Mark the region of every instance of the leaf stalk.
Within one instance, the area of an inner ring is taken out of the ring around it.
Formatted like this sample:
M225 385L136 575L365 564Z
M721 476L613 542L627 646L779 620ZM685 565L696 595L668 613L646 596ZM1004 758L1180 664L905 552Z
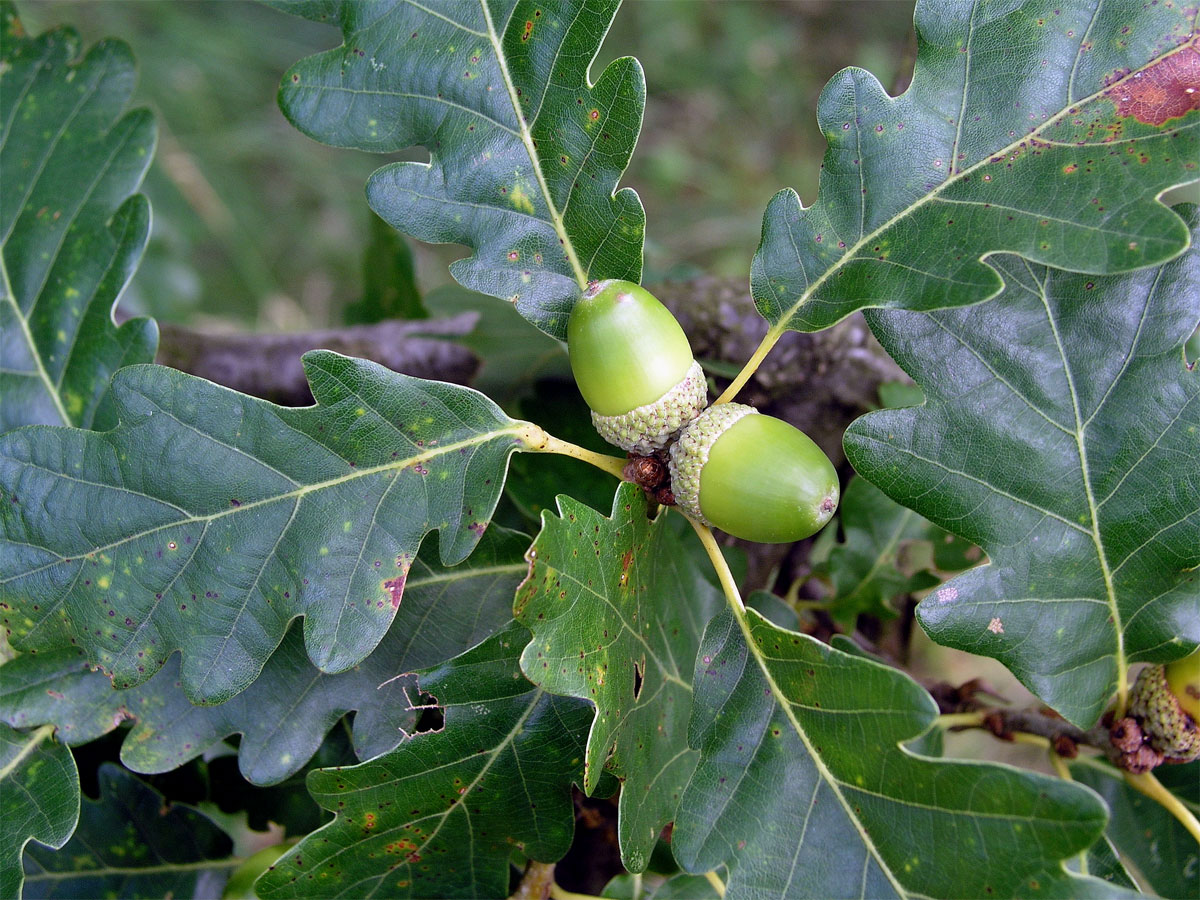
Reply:
M523 423L524 427L520 435L528 450L534 452L545 452L568 456L588 463L620 479L627 460L617 457L605 455L557 438L532 423Z
M717 893L719 897L724 898L726 891L726 886L719 876L713 871L707 871L704 876L709 882Z
M786 329L773 327L766 334L755 351L732 382L715 401L713 405L730 402L754 374L783 334Z
M1124 777L1128 785L1161 805L1176 818L1196 841L1200 844L1200 822L1187 806L1174 794L1165 788L1151 772L1136 774L1125 772Z

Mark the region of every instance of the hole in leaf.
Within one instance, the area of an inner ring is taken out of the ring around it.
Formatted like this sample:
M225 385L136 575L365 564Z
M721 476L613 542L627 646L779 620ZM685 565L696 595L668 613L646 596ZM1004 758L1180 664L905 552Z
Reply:
M413 734L441 731L444 727L445 721L444 711L438 704L435 696L421 691L417 696L416 702L412 704L417 711L417 716L413 728Z

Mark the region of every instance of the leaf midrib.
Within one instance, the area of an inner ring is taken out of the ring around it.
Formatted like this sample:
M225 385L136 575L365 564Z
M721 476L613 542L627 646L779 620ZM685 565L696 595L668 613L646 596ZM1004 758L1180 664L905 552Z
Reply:
M746 610L734 608L732 613L741 631L749 653L753 656L774 698L803 744L819 775L829 786L847 818L858 833L867 851L876 861L900 897L909 896L909 892L898 882L873 841L854 812L852 806L842 792L843 783L832 774L810 741L806 732L795 715L792 703L773 676L765 658L759 651L750 629Z
M1061 111L1034 130L1021 135L1005 146L982 155L978 162L955 173L918 200L898 212L868 234L864 235L844 252L841 257L809 284L794 303L783 312L776 324L772 325L763 341L773 343L788 330L787 324L813 297L818 289L846 265L858 258L856 254L893 226L923 206L938 199L945 190L959 183L967 176L990 163L993 158L1007 154L1056 124L1067 116L1136 77L1144 70L1190 48L1195 40L1188 39L1175 46L1168 52L1149 60L1120 79L1081 99L1073 101L1068 98L1067 104ZM986 300L997 295L1003 288L1002 284L988 297L979 300Z
M28 739L15 756L0 768L0 783L5 782L20 765L24 760L34 753L49 736L54 732L55 727L52 723L42 726L35 731L29 734Z
M17 303L8 272L4 252L0 250L0 287L4 293L3 299L12 306L14 316L19 324L22 337L34 362L36 376L43 384L46 392L50 397L63 424L69 424L71 421L52 380L44 365L42 358L26 319Z
M524 725L540 702L546 691L539 686L534 686L530 700L518 720L500 742L491 749L484 764L470 784L465 786L458 801L437 812L407 821L380 833L388 835L400 830L406 825L437 819L438 823L422 844L414 852L419 854L426 849L444 826L452 813L459 809L466 810L466 800L504 752L524 730ZM468 763L476 755L468 755L445 762L417 773L409 773L392 779L395 784L415 778L423 778L434 772ZM327 859L334 859L355 848L353 844L338 850ZM343 794L354 794L377 787L373 784L355 788ZM340 820L340 816L324 827L331 828Z
M581 291L587 288L588 276L580 262L572 241L566 230L562 216L555 204L543 171L527 120L522 111L515 85L508 68L501 41L495 29L487 0L479 0L480 5L487 28L487 38L492 47L514 114L521 140L528 156L540 190L547 208L551 223L560 240L575 279Z
M143 867L122 867L106 866L101 868L60 871L43 870L41 874L25 875L25 882L60 881L72 879L114 876L144 876L165 873L200 871L234 868L246 861L238 856L220 860L202 860L189 863L165 863Z
M1074 435L1083 484L1083 490L1090 518L1090 537L1093 543L1101 570L1116 644L1114 656L1117 667L1117 714L1123 713L1128 691L1128 664L1124 642L1124 628L1109 563L1100 528L1096 498L1091 484L1090 469L1084 435L1087 426L1083 421L1072 367L1069 362L1046 291L1045 282L1038 282L1035 275L1034 280L1041 288L1041 300L1062 364L1069 391L1075 423ZM1152 294L1148 294L1142 317L1143 322ZM1136 352L1137 343L1136 338L1130 349L1130 357ZM1142 329L1140 321L1138 335Z
M46 547L31 545L57 556L57 560L0 580L1 585L32 575L68 561L89 556L122 546L155 533L184 525L211 522L285 500L299 498L365 477L412 466L464 448L487 443L502 435L511 434L525 439L528 423L518 422L512 426L487 432L465 440L443 445L422 454L351 472L335 478L300 486L292 490L205 515L191 515L162 524L68 557L62 556ZM123 487L92 482L87 483L113 490L124 491ZM169 506L173 505L156 498L149 498ZM53 472L57 476L66 477L63 473Z

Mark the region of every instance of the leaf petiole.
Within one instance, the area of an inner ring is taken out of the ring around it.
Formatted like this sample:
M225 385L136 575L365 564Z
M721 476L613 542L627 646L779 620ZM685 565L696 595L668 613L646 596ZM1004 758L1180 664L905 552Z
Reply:
M772 327L766 334L755 351L732 382L714 402L714 405L730 402L754 374L786 329Z
M726 888L720 877L713 871L707 871L704 875L717 893L720 898L725 898Z
M519 435L530 452L545 452L568 456L588 463L621 479L627 460L595 452L552 436L538 426L531 423L525 423Z
M951 713L939 715L933 722L934 726L944 729L957 728L980 727L984 720L984 712L963 712L961 713Z
M1123 772L1125 781L1133 788L1161 805L1177 819L1199 844L1200 842L1200 822L1187 806L1174 794L1163 786L1152 772L1137 774Z

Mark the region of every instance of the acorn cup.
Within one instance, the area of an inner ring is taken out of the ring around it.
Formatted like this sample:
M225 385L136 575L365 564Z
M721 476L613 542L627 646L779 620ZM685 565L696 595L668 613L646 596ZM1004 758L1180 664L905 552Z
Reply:
M790 424L741 404L727 403L708 408L686 427L669 452L672 489L677 504L693 518L740 538L763 543L782 543L800 540L820 530L832 516L840 499L837 473L827 456L808 436Z
M1189 656L1164 666L1149 666L1140 671L1130 694L1128 714L1137 720L1149 744L1161 754L1166 762L1183 763L1200 759L1200 656L1198 650Z
M647 456L666 447L707 404L707 383L700 365L695 362L687 337L673 315L652 294L630 281L611 280L592 283L572 311L568 324L568 350L572 371L583 398L591 410L593 424L604 439L632 453Z

